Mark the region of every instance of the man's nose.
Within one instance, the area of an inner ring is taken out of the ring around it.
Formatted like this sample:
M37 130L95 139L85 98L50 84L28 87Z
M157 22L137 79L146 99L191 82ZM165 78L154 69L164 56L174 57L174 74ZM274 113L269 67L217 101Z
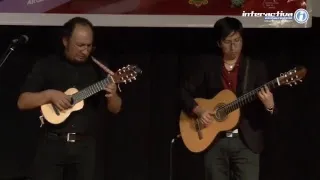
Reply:
M231 50L236 49L236 43L232 43L231 46Z
M89 55L89 53L90 53L88 48L85 49L81 52L85 55Z

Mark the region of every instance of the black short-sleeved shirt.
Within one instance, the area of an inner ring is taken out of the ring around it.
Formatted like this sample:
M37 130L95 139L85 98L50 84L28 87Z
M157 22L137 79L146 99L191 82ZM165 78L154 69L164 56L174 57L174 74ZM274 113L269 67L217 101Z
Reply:
M22 88L22 92L38 92L49 89L58 90L64 92L68 89L73 87L80 90L106 77L105 75L97 65L90 59L85 63L72 63L66 59L64 55L52 55L37 62L34 66L31 73L29 74L23 87ZM47 123L45 124L49 131L61 133L63 132L68 133L76 132L77 133L91 133L95 129L91 129L96 125L97 120L102 117L104 111L107 111L106 106L106 98L104 97L104 93L101 92L84 100L84 107L80 111L76 111L71 114L66 121L58 125L54 125Z

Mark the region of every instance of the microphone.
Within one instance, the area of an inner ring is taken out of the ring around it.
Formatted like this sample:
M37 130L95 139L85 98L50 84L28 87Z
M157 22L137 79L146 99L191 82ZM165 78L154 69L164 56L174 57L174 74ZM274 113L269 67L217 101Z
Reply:
M21 35L19 38L15 39L12 40L7 49L0 59L0 69L4 63L5 63L9 56L15 49L16 47L20 45L25 44L28 42L29 38L27 35Z
M18 45L25 44L29 41L29 37L26 35L21 35L19 38L15 39L12 40L12 45Z
M175 136L171 141L171 143L174 143L177 139L181 138L181 135L179 133L177 136L176 134L176 138Z
M170 148L169 161L169 180L173 180L173 145L177 139L181 138L181 135L179 134L177 135L173 138L172 139L170 144Z

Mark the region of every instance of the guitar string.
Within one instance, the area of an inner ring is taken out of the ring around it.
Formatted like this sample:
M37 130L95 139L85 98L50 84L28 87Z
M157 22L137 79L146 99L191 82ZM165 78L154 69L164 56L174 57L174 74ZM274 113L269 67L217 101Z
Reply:
M72 96L74 103L75 104L85 99L102 90L105 86L105 85L110 83L109 76L108 77L102 80L97 82L90 86L80 91L75 94L72 95Z
M224 105L219 108L218 108L217 112L221 113L221 110L224 116L233 111L239 108L239 106L241 106L255 99L258 92L259 91L266 86L269 88L275 88L277 84L277 79L273 79L275 80L270 81L267 83L245 94L240 97L236 100L235 100L228 104Z

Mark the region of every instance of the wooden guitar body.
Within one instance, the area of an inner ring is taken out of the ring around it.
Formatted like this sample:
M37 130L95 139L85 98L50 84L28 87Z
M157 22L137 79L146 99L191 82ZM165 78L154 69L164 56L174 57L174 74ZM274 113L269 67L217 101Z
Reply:
M197 120L194 118L189 116L182 111L180 117L180 121L179 123L181 136L184 143L187 148L192 152L196 153L204 151L213 141L219 132L226 131L230 130L236 126L239 120L240 114L240 109L238 109L221 118L214 116L213 122L206 127L202 127L200 131L197 131L196 124L197 126ZM206 110L215 110L219 107L228 104L237 99L236 95L232 91L228 90L224 90L220 92L212 99L208 99L196 98L195 100L198 104L198 105Z
M84 101L80 101L71 108L63 111L59 111L59 113L58 115L54 109L52 104L45 104L41 106L41 110L44 117L49 123L54 124L60 124L64 122L70 115L72 112L81 110L82 109L84 105ZM70 95L70 96L78 92L79 91L75 88L71 88L66 91L65 92L66 95Z

